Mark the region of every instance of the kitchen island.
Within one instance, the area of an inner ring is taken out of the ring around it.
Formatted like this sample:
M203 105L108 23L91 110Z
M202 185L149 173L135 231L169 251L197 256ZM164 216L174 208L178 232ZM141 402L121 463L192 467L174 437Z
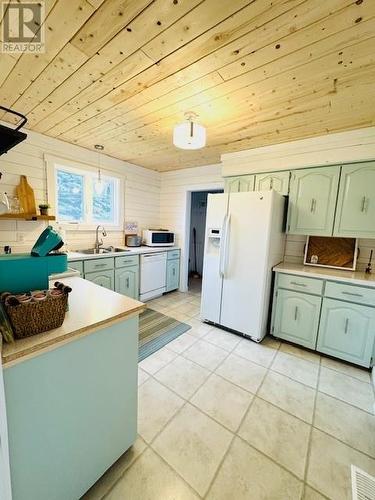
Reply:
M146 308L142 303L98 286L84 279L75 277L64 279L64 283L73 289L69 297L69 308L62 327L2 346L2 361L9 442L9 451L13 500L73 499L82 496L96 481L135 441L137 430L137 370L138 348L138 315Z

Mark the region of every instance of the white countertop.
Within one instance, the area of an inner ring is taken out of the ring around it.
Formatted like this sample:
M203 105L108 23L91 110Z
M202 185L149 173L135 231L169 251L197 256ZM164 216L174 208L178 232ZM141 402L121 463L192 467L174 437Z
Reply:
M373 274L365 274L365 272L334 269L310 266L305 266L301 264L282 263L272 268L276 272L304 276L312 278L318 278L327 280L344 282L356 285L366 286L375 288L375 269Z
M135 247L117 246L114 248L120 248L124 251L118 252L120 251L115 252L95 254L86 254L75 251L67 253L68 261L75 261L91 259L114 257L128 255L135 255L153 253L163 252L173 250L179 250L179 247L175 246L151 247L145 246Z

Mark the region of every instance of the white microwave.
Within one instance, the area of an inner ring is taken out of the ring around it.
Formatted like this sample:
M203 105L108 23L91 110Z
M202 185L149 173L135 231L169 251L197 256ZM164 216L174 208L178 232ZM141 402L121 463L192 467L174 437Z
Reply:
M157 229L150 229L146 230L143 230L143 234L142 243L147 246L154 247L171 246L175 246L175 234L172 232L167 230L161 229L155 230Z

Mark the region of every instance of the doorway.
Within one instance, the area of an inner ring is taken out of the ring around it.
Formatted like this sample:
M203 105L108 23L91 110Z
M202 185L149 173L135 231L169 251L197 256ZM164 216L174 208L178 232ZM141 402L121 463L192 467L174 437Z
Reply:
M189 239L188 279L188 291L195 293L200 293L202 282L205 236L205 232L208 194L215 193L222 193L224 190L208 190L204 191L195 191L191 192L190 218Z

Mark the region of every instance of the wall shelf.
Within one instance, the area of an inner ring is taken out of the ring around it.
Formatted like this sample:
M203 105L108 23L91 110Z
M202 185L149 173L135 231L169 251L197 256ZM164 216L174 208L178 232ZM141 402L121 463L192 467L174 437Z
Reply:
M36 221L40 220L47 221L53 221L56 219L55 216L51 215L43 215L24 213L8 213L0 215L0 220L17 220Z

